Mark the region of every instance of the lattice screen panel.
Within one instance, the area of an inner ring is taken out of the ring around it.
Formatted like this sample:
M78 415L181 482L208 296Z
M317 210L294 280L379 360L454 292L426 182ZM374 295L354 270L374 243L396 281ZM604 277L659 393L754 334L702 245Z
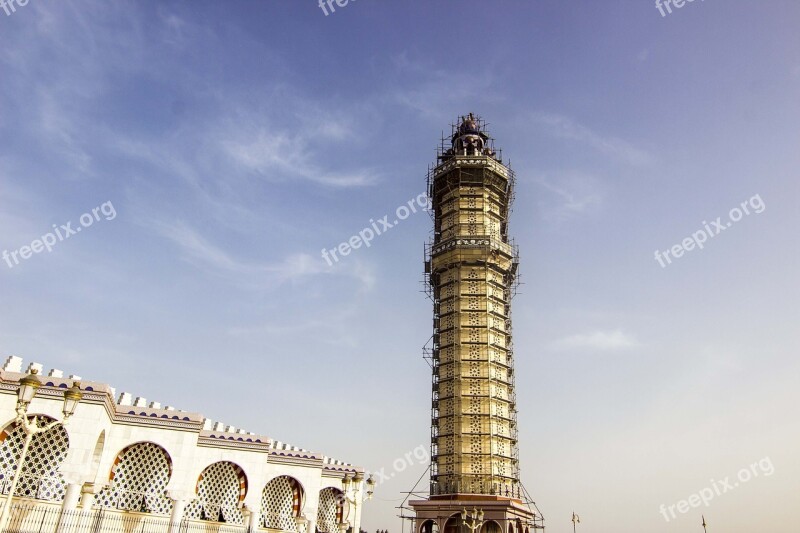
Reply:
M197 485L198 498L194 500L187 506L184 517L189 519L222 522L239 525L243 524L243 517L238 503L246 496L246 480L240 468L231 462L218 462L209 466L201 473Z
M340 503L343 503L342 492L334 488L329 487L320 491L319 496L319 504L317 520L317 530L322 533L339 533L339 525L342 521L343 509Z
M118 455L111 473L111 485L101 490L96 497L96 506L169 515L172 509L172 502L166 495L166 488L171 476L171 462L165 450L154 443L137 443L126 448Z
M299 515L301 495L299 485L291 478L287 476L280 476L270 481L263 489L261 504L262 526L292 532L297 532L297 524L295 518Z
M63 501L65 484L58 470L68 452L69 442L67 432L61 424L44 433L34 435L29 448L25 463L14 495L25 497L53 501ZM18 466L26 434L20 425L13 423L0 434L0 492L8 495L12 478ZM41 428L54 420L49 417L41 415L31 418Z

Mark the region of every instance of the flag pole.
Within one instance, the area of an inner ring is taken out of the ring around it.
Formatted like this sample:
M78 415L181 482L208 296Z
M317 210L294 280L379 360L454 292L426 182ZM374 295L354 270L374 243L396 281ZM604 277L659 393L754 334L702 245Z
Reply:
M707 533L707 525L705 521L704 515L702 515L702 525L704 529L704 533Z

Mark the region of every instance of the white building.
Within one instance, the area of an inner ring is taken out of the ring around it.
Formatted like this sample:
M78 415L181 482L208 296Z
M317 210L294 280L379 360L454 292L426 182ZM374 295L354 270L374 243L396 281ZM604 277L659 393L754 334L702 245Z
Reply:
M0 372L0 492L5 503L21 454L25 433L15 421L19 381L33 370L38 371L42 385L28 407L28 417L35 417L39 425L63 418L64 392L78 380L83 397L69 421L33 438L15 492L8 531L34 531L68 533L88 531L236 531L282 531L294 533L327 533L360 532L361 505L367 495L362 469L298 447L204 419L200 414L178 410L123 393L116 398L114 389L106 384L81 380L76 376L63 377L61 370L42 371L41 365L32 363L23 371L21 358L10 356Z

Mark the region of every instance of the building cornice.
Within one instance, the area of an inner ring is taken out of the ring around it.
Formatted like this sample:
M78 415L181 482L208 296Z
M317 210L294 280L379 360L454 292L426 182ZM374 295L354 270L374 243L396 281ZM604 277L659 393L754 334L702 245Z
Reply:
M115 401L113 388L106 384L71 378L48 376L39 376L43 384L37 391L37 400L62 401L64 392L78 380L83 394L81 404L101 406L105 411L111 424L176 431L183 431L197 434L197 446L206 448L231 449L265 454L268 463L319 468L336 477L343 477L345 472L356 472L355 467L327 458L321 454L276 441L272 438L239 431L229 431L227 426L214 430L204 429L205 418L199 413L137 405L123 405ZM0 369L0 394L16 395L20 380L28 374Z

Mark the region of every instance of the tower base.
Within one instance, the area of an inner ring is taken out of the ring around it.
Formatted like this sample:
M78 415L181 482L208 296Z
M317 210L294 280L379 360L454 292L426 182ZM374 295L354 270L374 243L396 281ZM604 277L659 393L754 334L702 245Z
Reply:
M476 494L435 495L426 500L416 500L408 502L415 512L413 533L537 533L544 528L542 516L518 499ZM475 523L469 515L466 522L462 521L461 513L464 509L470 515L476 509L483 512L483 522L478 529Z

